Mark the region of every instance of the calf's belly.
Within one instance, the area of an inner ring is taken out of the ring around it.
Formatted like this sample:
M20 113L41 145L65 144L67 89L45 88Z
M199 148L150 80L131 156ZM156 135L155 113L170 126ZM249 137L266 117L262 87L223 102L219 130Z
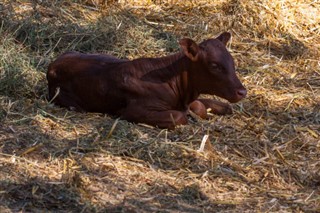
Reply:
M103 93L99 90L93 89L93 86L86 84L80 85L71 85L67 86L61 85L57 85L56 88L60 88L57 97L52 101L61 106L73 109L77 111L95 112L106 113L113 115L118 115L121 110L127 105L124 98L113 94Z

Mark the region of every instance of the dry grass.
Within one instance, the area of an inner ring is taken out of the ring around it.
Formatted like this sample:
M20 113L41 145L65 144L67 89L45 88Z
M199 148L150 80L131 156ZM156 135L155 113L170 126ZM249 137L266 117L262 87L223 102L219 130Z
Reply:
M0 3L0 177L0 212L7 212L60 212L246 212L320 212L320 5L319 1L307 0L291 1L250 1L227 0L205 1L166 1L134 0L104 1L94 0L72 1L13 1L5 0ZM47 103L45 72L48 64L59 54L67 50L76 50L86 52L105 52L130 59L144 56L159 57L178 50L177 40L187 36L199 41L216 35L225 30L232 32L233 38L229 48L236 61L239 73L249 92L247 99L234 105L234 114L229 116L213 116L209 121L190 119L190 125L167 131L117 120L106 115L90 113L80 114ZM201 145L204 135L209 135L209 139Z

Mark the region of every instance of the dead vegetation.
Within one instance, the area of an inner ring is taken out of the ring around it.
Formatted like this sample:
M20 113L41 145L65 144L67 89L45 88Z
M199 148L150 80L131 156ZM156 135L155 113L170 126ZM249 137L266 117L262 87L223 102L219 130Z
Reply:
M236 0L178 1L171 0L156 1L142 0L96 1L92 0L74 1L13 1L5 0L0 3L0 202L0 212L60 212L267 212L320 212L320 24L320 2L310 0L288 1L240 1ZM234 35L229 47L236 61L240 77L250 92L246 100L234 105L234 114L229 116L214 116L207 121L190 118L190 124L170 131L133 124L104 115L91 113L83 114L70 111L48 104L45 75L47 65L58 55L67 50L75 50L85 52L105 52L122 58L159 57L179 50L177 40L184 37L190 37L197 41L215 36L223 31L230 31Z

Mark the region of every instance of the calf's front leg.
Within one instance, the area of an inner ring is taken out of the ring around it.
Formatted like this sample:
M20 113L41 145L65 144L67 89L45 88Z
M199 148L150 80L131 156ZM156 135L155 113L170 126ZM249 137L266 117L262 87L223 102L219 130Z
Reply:
M217 100L207 99L198 99L200 102L204 104L204 105L207 109L210 108L212 113L214 114L221 115L232 114L232 110L231 106L227 103L223 103L223 102Z
M196 114L202 118L205 119L207 118L207 109L209 109L210 108L212 113L214 114L221 115L232 114L232 109L230 105L226 103L221 102L216 100L208 99L198 99L194 101L189 105L189 109Z
M147 124L161 128L166 128L171 130L175 128L175 126L180 125L184 125L188 123L188 120L185 112L173 110L161 111L151 111L146 109L133 107L135 108L128 108L122 113L121 118L135 123L143 123Z
M208 115L207 116L207 111L206 107L203 103L198 100L197 100L193 101L193 102L189 104L189 110L196 114L197 115L201 118L203 119L207 119Z

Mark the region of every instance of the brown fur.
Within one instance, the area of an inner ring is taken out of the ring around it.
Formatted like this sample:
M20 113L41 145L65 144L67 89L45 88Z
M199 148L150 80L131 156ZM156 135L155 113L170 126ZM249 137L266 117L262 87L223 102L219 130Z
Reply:
M49 87L49 99L53 98L58 87L61 91L52 102L64 107L72 107L79 111L101 112L117 116L132 122L145 123L163 128L173 129L175 125L187 124L187 113L189 108L201 117L206 118L206 109L210 108L218 114L224 114L231 113L231 109L228 104L206 99L197 99L200 94L209 94L221 97L233 103L239 101L246 96L246 91L236 75L233 58L224 46L230 38L230 33L222 33L218 38L204 41L198 45L190 39L183 39L179 41L182 51L164 58L142 58L134 60L123 60L107 55L85 54L71 52L61 55L57 60L50 64L47 75Z

